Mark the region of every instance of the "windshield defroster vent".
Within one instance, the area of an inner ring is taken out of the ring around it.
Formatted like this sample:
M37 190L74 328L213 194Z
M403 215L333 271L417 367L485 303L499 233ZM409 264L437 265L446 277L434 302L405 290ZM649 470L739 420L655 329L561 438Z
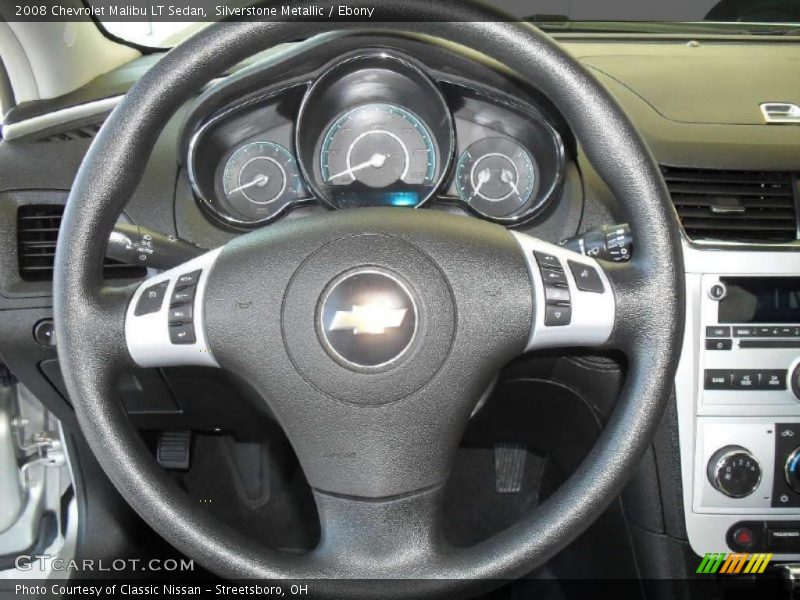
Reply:
M57 238L64 209L62 205L25 205L18 208L17 217L18 265L20 278L26 281L52 281ZM144 268L121 263L112 259L106 258L103 263L103 275L105 279L135 279L144 277L147 273Z
M688 237L694 240L700 240L748 243L784 243L798 239L796 176L789 173L749 171L707 170L663 167L663 173L679 218Z
M101 129L103 122L92 123L72 128L57 132L47 134L34 141L47 143L58 142L66 142L84 139L93 139Z

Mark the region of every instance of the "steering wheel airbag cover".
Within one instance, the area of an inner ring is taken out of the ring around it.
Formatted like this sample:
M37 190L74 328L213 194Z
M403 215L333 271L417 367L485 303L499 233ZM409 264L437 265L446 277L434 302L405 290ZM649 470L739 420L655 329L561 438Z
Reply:
M345 402L364 404L387 404L410 395L430 380L442 365L452 343L455 326L455 311L449 286L437 267L421 250L396 237L369 235L350 236L325 245L307 259L293 276L283 303L283 336L293 363L306 379L330 396ZM416 332L407 351L395 361L377 370L370 371L346 366L327 355L317 340L319 298L323 297L330 282L341 276L371 270L383 272L400 280L416 303Z

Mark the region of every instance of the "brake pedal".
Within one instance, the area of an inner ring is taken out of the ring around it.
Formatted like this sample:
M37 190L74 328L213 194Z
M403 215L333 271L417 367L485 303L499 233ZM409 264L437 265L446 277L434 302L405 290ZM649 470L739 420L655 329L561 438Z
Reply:
M188 470L190 465L191 441L191 431L174 431L170 432L161 432L159 435L156 454L158 463L163 467L169 469L184 470Z
M518 493L522 491L526 457L526 445L517 443L499 443L494 446L495 487L497 494L509 494Z

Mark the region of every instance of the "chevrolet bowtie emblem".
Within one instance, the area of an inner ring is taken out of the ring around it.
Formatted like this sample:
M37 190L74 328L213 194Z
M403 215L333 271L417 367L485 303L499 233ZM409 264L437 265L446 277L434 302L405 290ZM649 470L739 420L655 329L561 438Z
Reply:
M366 268L362 270L345 274L331 283L322 298L317 322L318 332L323 345L332 357L349 368L368 369L383 367L399 359L411 346L417 332L418 321L417 306L413 295L405 285L390 273Z
M407 312L406 308L393 308L372 304L367 305L353 305L351 310L347 311L340 310L336 312L329 327L329 331L352 330L354 335L367 334L384 334L387 329L400 327Z

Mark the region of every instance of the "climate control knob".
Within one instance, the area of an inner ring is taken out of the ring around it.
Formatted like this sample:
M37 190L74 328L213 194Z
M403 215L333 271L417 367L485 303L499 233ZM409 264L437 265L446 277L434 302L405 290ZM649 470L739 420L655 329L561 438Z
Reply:
M784 469L785 479L788 486L796 492L800 493L800 447L798 447L790 454L785 463Z
M755 491L761 480L761 468L759 462L747 449L740 446L731 445L722 448L713 454L708 464L707 473L709 480L715 489L729 497L736 498L746 497Z

